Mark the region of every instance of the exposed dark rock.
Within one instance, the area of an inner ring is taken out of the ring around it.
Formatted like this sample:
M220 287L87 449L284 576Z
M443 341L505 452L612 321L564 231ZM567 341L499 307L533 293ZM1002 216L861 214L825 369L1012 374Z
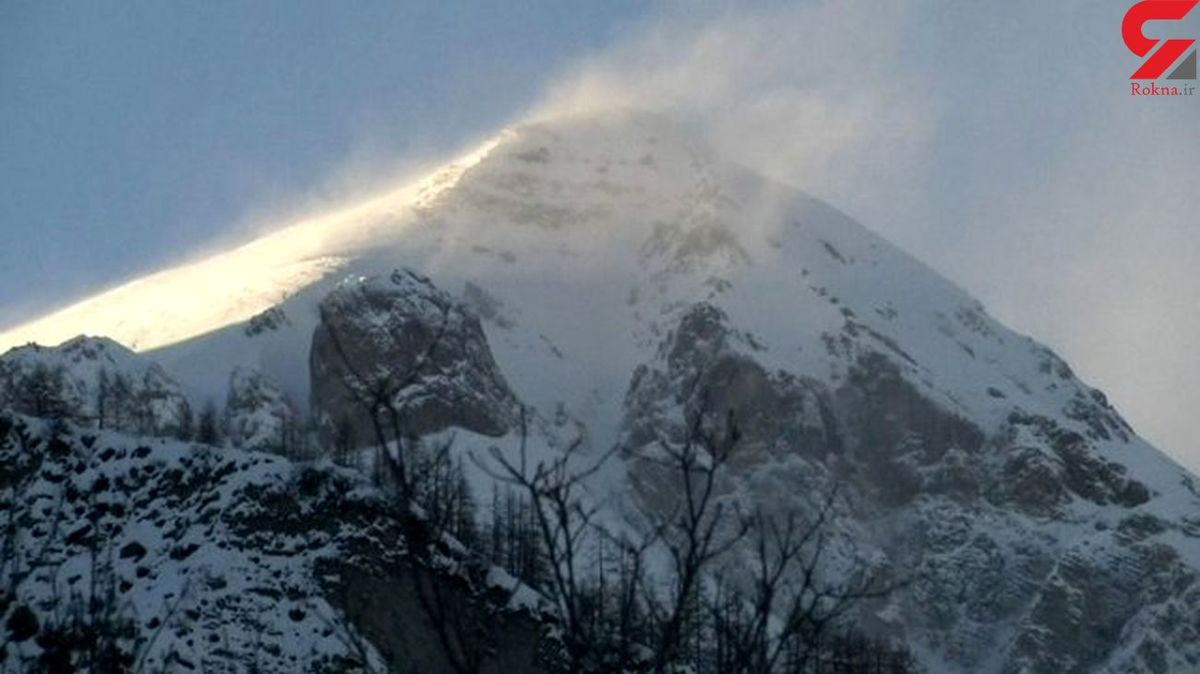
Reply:
M1011 506L1020 512L1034 516L1047 517L1054 515L1071 500L1060 474L1059 462L1037 447L1018 447L1012 449L1002 466L1001 479L997 480L994 489L988 496L997 504Z
M868 353L859 357L850 370L846 384L837 391L837 406L842 424L847 430L848 447L860 456L893 453L902 448L916 447L922 464L937 462L948 449L955 448L971 453L977 452L983 444L984 436L981 430L972 423L932 402L901 375L899 368L893 361L878 353Z
M1047 464L1066 488L1075 495L1098 505L1116 504L1127 507L1135 507L1148 501L1150 497L1148 488L1139 482L1125 476L1126 468L1121 464L1106 460L1096 454L1087 439L1078 433L1062 428L1057 422L1044 416L1015 413L1009 419L1013 427L1025 427L1032 431L1037 438L1043 439L1055 455Z
M842 448L827 395L818 383L783 373L769 373L751 357L756 349L751 338L728 327L724 312L708 304L698 304L684 314L679 324L660 347L658 363L640 366L634 373L626 399L626 444L634 448L661 438L680 441L685 430L681 419L665 419L665 411L679 404L688 416L703 413L711 415L718 422L731 414L744 434L738 453L774 455L798 454L810 457L823 457Z
M978 671L995 648L1009 648L997 661L1014 672L1084 672L1117 658L1114 648L1140 608L1148 606L1165 623L1159 634L1173 634L1170 649L1148 641L1123 671L1149 672L1178 661L1186 619L1177 616L1180 593L1194 587L1194 575L1166 545L1155 544L1172 526L1160 518L1135 510L1152 498L1148 487L1128 475L1126 467L1099 454L1090 438L1122 439L1125 426L1098 395L1082 398L1062 422L1018 410L991 435L912 382L903 366L916 364L889 350L875 352L867 329L826 339L830 355L847 363L846 376L834 386L765 369L751 340L732 326L722 309L702 302L683 312L675 329L660 343L655 359L636 368L625 402L624 444L634 489L643 508L671 511L671 477L640 457L641 448L683 440L687 419L704 409L713 414L712 426L719 431L728 412L734 415L743 434L730 463L735 475L720 487L725 495L737 495L740 480L758 507L805 509L805 497L840 484L850 493L859 510L838 515L847 527L859 526L866 512L886 523L895 539L878 551L901 568L916 569L912 586L902 591L906 629L919 628L955 671ZM1095 544L1063 549L1028 523L1072 517L1080 505L1125 507L1134 511L1111 527L1096 519ZM1012 647L989 641L998 624L1020 624ZM1060 381L1073 378L1068 367L1048 352L1042 354L1049 374ZM879 624L871 615L863 615L861 624ZM1078 420L1080 432L1064 426Z
M495 363L477 317L425 278L410 271L397 271L389 276L345 282L321 301L321 321L314 333L310 358L313 405L325 437L331 446L339 426L350 428L352 445L365 446L376 442L369 408L378 399L395 404L402 433L420 436L454 426L492 437L505 434L515 423L517 402Z
M147 550L144 545L137 541L132 541L120 549L119 556L122 559L131 559L135 562L139 562L147 554Z
M419 586L427 597L426 601L435 600L454 613L463 626L482 619L488 626L468 647L491 653L479 670L481 674L533 674L556 671L551 660L544 658L543 626L524 612L499 612L484 599L473 594L466 583L424 572L415 573L405 560L381 567L367 559L359 558L348 563L340 562L320 563L315 573L322 582L327 596L398 671L455 671L435 633L431 630L417 594ZM441 583L435 589L429 582Z
M256 336L265 332L273 331L290 324L285 312L280 306L274 306L267 309L251 317L244 328L244 333L248 336Z
M246 368L238 367L231 373L225 411L225 426L230 443L239 448L285 453L300 443L301 419L289 400L277 386L258 371Z
M9 615L6 625L11 641L20 643L36 636L40 628L37 616L27 605L22 604L15 607Z

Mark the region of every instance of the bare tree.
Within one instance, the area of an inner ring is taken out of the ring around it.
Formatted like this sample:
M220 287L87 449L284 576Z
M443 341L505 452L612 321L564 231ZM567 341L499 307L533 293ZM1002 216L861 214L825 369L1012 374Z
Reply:
M476 505L465 476L461 458L452 460L450 452L454 439L450 439L437 446L421 451L412 451L412 501L420 507L426 520L435 531L446 533L465 546L474 548L479 536L476 524Z
M348 417L343 415L336 420L332 441L333 445L333 460L336 464L347 467L360 467L355 454L356 447L353 424Z
M495 654L496 617L489 615L492 607L472 586L469 569L441 569L448 555L444 555L447 536L457 544L471 544L475 538L474 506L460 463L450 461L450 442L422 455L420 443L405 428L401 395L418 381L432 363L449 324L450 306L442 307L442 319L430 342L405 371L377 368L367 372L350 358L338 332L322 307L322 317L335 353L346 371L342 384L369 420L376 443L373 477L378 486L392 489L406 528L409 553L405 572L424 618L436 637L447 664L458 674L476 674ZM337 442L352 442L352 429L348 426L339 429Z
M221 426L215 403L210 399L205 402L198 419L195 437L196 441L203 444L218 445L222 442Z
M832 490L810 518L804 520L795 512L772 518L759 511L747 517L720 495L722 476L742 436L732 412L719 423L702 409L689 418L682 439L662 440L633 456L663 470L658 477L677 489L677 503L655 519L639 543L616 537L594 522L597 507L584 505L583 484L610 455L589 463L574 459L580 445L572 445L563 455L531 464L528 453L523 413L521 446L514 460L492 447L489 461L473 460L494 479L518 489L530 501L551 577L538 588L551 599L563 621L561 633L566 658L572 671L673 671L682 665L711 671L763 674L806 671L822 647L823 636L857 603L885 596L900 586L862 568L853 570L836 583L825 580L829 526L838 490ZM755 565L749 574L740 566L738 582L715 570L719 561L745 541ZM665 550L671 563L665 593L646 575L646 557L655 547ZM585 568L582 554L591 549L600 561L591 569ZM750 592L737 589L749 580Z
M538 543L500 543L501 538L519 536L512 516L503 531L493 510L492 560L503 546L533 548L532 557L544 559L544 576L532 582L556 609L564 659L571 671L672 671L681 666L717 661L721 671L750 672L804 671L830 627L857 602L883 596L894 589L869 573L855 573L839 584L826 584L822 574L833 495L807 524L794 514L776 520L759 513L747 517L725 493L726 469L743 436L732 411L713 414L701 395L699 409L688 416L678 438L664 438L629 456L661 471L679 491L675 504L653 518L638 542L614 536L597 523L598 505L587 497L585 484L620 447L586 460L580 440L551 458L530 459L528 413L520 409L519 444L515 458L492 446L487 457L470 456L479 468L527 502L530 525ZM410 557L407 572L415 597L448 662L455 672L476 672L494 656L495 625L487 605L471 592L469 574L444 573L438 569L438 548L447 535L470 545L475 538L473 508L460 465L449 460L449 444L427 449L406 431L402 395L431 363L446 328L445 316L436 336L403 372L376 367L369 372L352 362L332 322L323 316L334 351L345 369L343 385L369 421L376 443L376 483L392 489L408 525ZM714 592L714 566L748 538L757 563L748 596L716 577ZM665 551L670 564L665 584L655 584L648 574L646 560L652 549ZM705 638L712 633L717 653Z
M494 484L491 508L491 519L480 542L482 551L491 563L503 569L529 587L540 588L546 584L549 574L545 552L542 548L538 526L529 497L508 485Z
M522 491L530 501L549 568L549 582L542 588L554 604L564 623L562 633L566 656L572 667L581 671L645 666L636 655L649 647L654 653L649 668L659 673L679 662L688 619L697 614L700 586L706 567L742 539L749 527L717 498L717 478L740 434L730 415L720 435L710 432L700 414L688 426L686 437L677 446L661 442L661 454L648 459L667 469L680 486L682 497L674 510L658 522L639 544L613 537L593 523L599 505L587 505L582 497L583 483L603 465L617 448L585 464L576 458L581 446L577 441L560 455L531 465L528 455L526 414L522 411L521 438L516 460L511 460L497 447L490 449L491 461L473 460L494 479ZM645 577L644 560L648 550L661 540L673 562L670 589L666 597L659 597ZM613 592L603 558L591 574L583 566L583 554L593 547L602 550L606 540L617 545L616 602L607 599Z
M178 406L177 418L178 422L176 429L175 435L177 439L186 442L192 440L195 434L195 420L193 412L190 405L186 400L181 400Z
M416 382L433 359L449 325L450 306L441 307L442 315L438 328L426 347L405 371L398 372L388 368L377 368L365 373L349 356L339 334L324 307L320 308L322 322L326 328L335 352L348 374L343 379L342 384L369 418L377 445L377 460L376 480L380 482L390 479L398 490L401 502L406 504L411 499L412 487L407 449L414 439L404 430L403 411L398 401L400 394ZM394 442L395 452L388 450Z
M852 569L835 582L826 580L824 571L829 533L828 528L838 491L834 487L820 505L815 516L804 523L794 511L780 517L767 516L759 509L752 518L752 558L754 565L748 594L735 589L737 584L722 576L717 583L718 588L707 607L714 627L719 671L765 674L778 671L802 671L819 656L826 633L852 608L861 602L884 597L904 584L889 581L865 568Z
M599 506L585 506L580 494L583 482L598 470L612 453L608 453L581 469L576 469L576 458L582 446L581 440L574 441L560 456L531 465L528 453L527 412L523 407L520 412L520 436L517 460L511 462L498 447L490 448L491 463L472 455L477 466L497 481L514 487L528 497L549 568L549 581L543 589L555 606L564 624L562 635L568 660L581 671L592 668L598 655L600 640L592 614L594 600L581 566L581 551L592 532L592 521Z
M101 430L105 430L108 419L109 409L109 400L112 385L108 373L107 368L102 366L99 371L97 381L96 404L96 414L97 428Z
M17 410L35 417L54 420L65 419L76 415L79 411L76 404L68 395L65 370L62 366L49 366L37 362L29 373L11 393L13 397L13 405Z
M605 654L603 664L613 671L631 672L644 671L652 662L648 648L655 638L654 612L648 609L646 600L648 584L646 569L647 551L658 542L655 535L644 536L636 540L626 536L616 537L602 529L596 529L599 533L600 561L597 567L597 580L594 593L598 606L595 612L599 625L597 629Z
M711 424L703 404L689 422L684 440L678 444L660 440L657 444L664 456L643 456L644 460L661 465L673 474L683 495L674 510L659 521L658 528L674 565L671 593L666 603L647 602L657 612L660 625L654 667L654 672L663 672L680 657L686 619L698 610L700 586L705 570L716 559L736 546L749 531L749 523L717 497L718 478L742 436L731 410L726 414L724 424Z
M107 389L104 393L106 422L105 428L112 428L118 430L127 430L127 425L132 417L133 397L133 391L128 379L122 372L118 371L112 376Z

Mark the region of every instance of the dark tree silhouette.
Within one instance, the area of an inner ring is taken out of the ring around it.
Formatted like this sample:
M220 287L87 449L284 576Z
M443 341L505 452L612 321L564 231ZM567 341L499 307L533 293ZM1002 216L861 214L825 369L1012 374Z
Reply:
M76 404L68 396L65 370L60 366L52 367L38 362L16 388L10 392L13 407L20 412L44 419L63 420L76 416L79 411Z
M215 403L210 399L205 402L198 419L195 436L196 442L216 446L221 444L222 438L220 419Z

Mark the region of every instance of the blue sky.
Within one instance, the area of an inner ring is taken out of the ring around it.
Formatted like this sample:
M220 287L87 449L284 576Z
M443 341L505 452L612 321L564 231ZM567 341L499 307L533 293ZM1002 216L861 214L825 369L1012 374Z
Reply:
M0 323L7 323L88 291L158 267L235 230L250 213L328 188L331 170L352 156L383 166L449 149L471 136L490 131L537 95L543 82L577 55L598 49L624 21L642 11L640 3L486 2L167 2L130 0L114 3L0 1L0 223L10 242L0 273Z
M1200 318L1195 297L1200 296L1200 97L1150 100L1130 97L1127 77L1140 63L1120 41L1120 21L1133 0L896 1L680 2L173 2L126 0L119 3L0 1L0 233L0 324L12 323L116 283L252 235L267 221L379 186L420 162L444 156L532 110L601 100L657 109L692 122L730 156L836 204L974 293L1002 320L1057 349L1085 378L1104 389L1145 436L1200 469L1200 437L1192 418L1200 402ZM1155 36L1200 36L1200 9L1179 25L1150 27Z

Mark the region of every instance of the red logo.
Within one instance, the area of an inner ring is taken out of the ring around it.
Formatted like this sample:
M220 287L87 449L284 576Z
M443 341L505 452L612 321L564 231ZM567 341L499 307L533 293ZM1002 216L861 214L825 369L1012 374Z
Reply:
M1124 17L1122 28L1123 39L1128 48L1139 57L1150 56L1129 79L1152 80L1158 79L1195 44L1195 39L1172 39L1160 40L1146 37L1143 32L1144 25L1149 21L1162 20L1181 20L1198 4L1200 0L1144 0L1133 5ZM1169 75L1167 79L1196 79L1196 53L1193 49L1180 65Z

